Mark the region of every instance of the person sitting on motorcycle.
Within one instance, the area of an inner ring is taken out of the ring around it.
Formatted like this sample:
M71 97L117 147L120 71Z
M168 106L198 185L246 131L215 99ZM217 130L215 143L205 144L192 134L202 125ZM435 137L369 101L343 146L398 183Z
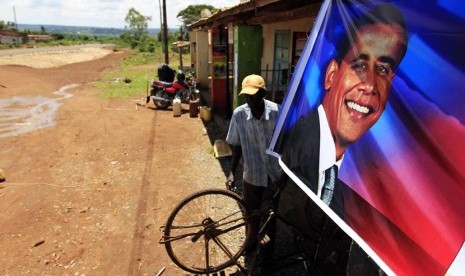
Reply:
M175 98L179 98L182 99L182 97L181 92L187 89L188 88L186 82L185 84L185 79L186 79L185 75L180 69L177 73L176 77L176 81L173 82L173 86L172 87L176 89L176 91Z

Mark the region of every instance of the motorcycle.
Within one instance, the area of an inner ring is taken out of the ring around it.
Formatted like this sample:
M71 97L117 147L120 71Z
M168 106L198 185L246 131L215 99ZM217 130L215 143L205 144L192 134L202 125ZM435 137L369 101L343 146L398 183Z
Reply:
M191 101L195 101L199 99L199 91L196 87L196 78L192 75L186 76L180 69L176 75L176 80L173 82L168 82L160 80L154 80L151 85L150 95L147 100L152 99L156 107L160 109L165 109L172 105L174 99L178 98L183 103L188 103Z

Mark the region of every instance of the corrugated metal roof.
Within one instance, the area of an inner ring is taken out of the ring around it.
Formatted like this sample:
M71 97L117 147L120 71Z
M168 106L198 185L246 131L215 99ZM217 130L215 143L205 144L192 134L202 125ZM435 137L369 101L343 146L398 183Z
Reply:
M189 30L207 28L223 25L230 23L250 25L275 22L292 19L303 18L301 17L316 15L323 0L251 0L249 1L242 2L235 6L219 11L207 18L203 18L189 25Z

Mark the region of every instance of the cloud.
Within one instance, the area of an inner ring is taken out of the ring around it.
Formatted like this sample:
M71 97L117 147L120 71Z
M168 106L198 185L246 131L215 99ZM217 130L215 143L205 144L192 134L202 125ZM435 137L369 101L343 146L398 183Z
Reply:
M0 20L9 21L14 22L13 6L15 7L17 22L21 24L56 25L85 26L123 28L125 25L124 19L131 6L145 16L150 16L149 28L160 28L160 8L159 3L163 3L163 0L156 1L138 0L30 0L9 0L10 9L4 5L0 11ZM168 26L171 28L178 28L182 23L176 17L180 10L185 9L188 5L203 4L208 4L209 1L201 0L192 0L188 2L181 0L166 0L166 5ZM240 0L217 0L212 6L219 8L237 5Z

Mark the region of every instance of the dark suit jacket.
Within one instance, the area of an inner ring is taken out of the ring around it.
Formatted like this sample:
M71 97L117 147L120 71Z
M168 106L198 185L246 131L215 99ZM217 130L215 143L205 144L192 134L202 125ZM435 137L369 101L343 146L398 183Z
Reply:
M307 236L312 242L317 252L316 263L312 266L315 270L311 272L316 275L345 275L345 271L351 239L292 181L289 177L282 177L285 183L279 203L278 213ZM308 115L298 120L292 129L284 133L279 143L282 147L282 160L295 175L316 194L317 190L319 174L319 163L320 129L318 112L315 110ZM330 206L337 214L343 218L343 208L344 202L341 189L346 186L338 179Z
M311 267L311 275L379 275L379 268L357 244L351 244L351 239L288 177L284 175L282 179L285 185L281 195L278 213L307 236L311 240L315 243L315 248L320 244L316 262ZM320 128L318 112L315 110L298 120L292 129L283 134L278 144L282 149L277 151L282 154L282 160L295 175L316 194L318 185L319 171ZM349 199L351 206L358 206L367 213L374 208L368 208L368 204L363 205L364 201L351 189L344 183L338 179L335 186L334 195L330 206L334 212L344 219L344 198ZM365 216L374 216L372 212ZM352 222L358 218L349 218Z

